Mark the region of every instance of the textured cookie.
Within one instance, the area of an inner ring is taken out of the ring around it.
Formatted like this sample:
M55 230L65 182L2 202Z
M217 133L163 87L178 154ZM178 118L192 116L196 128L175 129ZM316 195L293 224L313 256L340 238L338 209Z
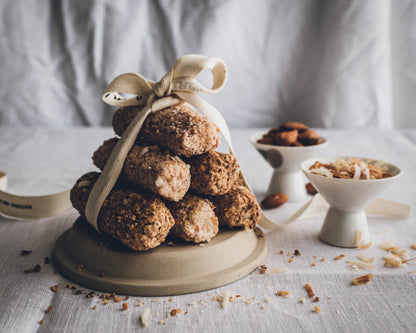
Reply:
M230 227L237 227L252 228L259 222L261 211L254 195L247 187L241 186L237 186L232 188L227 194L220 196L216 196L212 197L215 207L215 211L219 221L220 225L224 225Z
M107 197L102 206L98 215L97 222L100 230L116 239L129 248L136 251L144 251L155 247L161 244L165 239L174 224L174 220L170 212L162 200L153 194L147 192L139 193L124 187L117 183L116 185ZM96 172L90 172L79 178L71 190L70 197L73 206L81 215L85 217L85 209L89 195L94 185L100 174Z
M210 151L210 152L197 156L192 157L186 160L190 164L191 180L191 189L198 193L208 195L223 195L229 191L236 180L240 171L240 168L237 160L235 156L231 154L227 154L215 151Z
M181 238L187 241L195 243L208 242L218 233L218 229L219 223L214 211L214 205L208 200L192 194L187 194L180 202L168 202L167 205L175 221L175 224L171 231L172 236Z
M121 174L123 178L169 200L177 201L181 199L188 190L191 183L190 166L177 156L172 154L167 151L162 151L158 146L142 146L134 145L127 155ZM93 156L93 162L99 169L103 170L112 151L119 139L113 138L104 142L95 152Z
M202 154L214 149L220 144L220 132L217 126L201 114L195 111L192 107L185 105L181 105L150 113L143 125L138 137L139 141L163 147L168 149L174 153L183 156L189 156ZM141 109L133 106L118 109L114 114L112 123L115 133L121 136L128 125Z

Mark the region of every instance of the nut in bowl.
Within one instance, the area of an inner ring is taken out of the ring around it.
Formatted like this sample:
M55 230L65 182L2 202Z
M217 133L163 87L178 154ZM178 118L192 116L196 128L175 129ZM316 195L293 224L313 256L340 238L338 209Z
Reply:
M325 242L339 247L357 247L357 235L361 235L360 244L369 244L370 240L365 209L374 199L380 195L397 180L401 173L398 167L382 161L365 158L345 157L324 157L309 159L301 163L301 169L318 191L330 205L318 238Z
M297 202L305 200L307 196L305 185L304 177L300 168L301 162L314 156L319 156L327 145L328 141L323 137L318 135L315 131L310 130L306 125L295 122L281 124L278 128L271 129L267 132L261 132L255 133L250 136L250 141L252 144L274 170L273 174L268 187L267 194L283 193L289 196L288 202Z

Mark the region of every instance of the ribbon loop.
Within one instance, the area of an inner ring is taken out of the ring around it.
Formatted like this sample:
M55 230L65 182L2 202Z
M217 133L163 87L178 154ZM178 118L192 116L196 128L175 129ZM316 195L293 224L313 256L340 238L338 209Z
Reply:
M214 94L221 90L226 83L227 73L227 69L225 63L219 58L192 54L180 57L166 75L158 82L151 81L136 73L129 73L123 74L117 77L112 81L103 94L102 98L105 103L114 106L130 106L134 105L141 106L147 105L150 95L154 94L158 97L168 96L176 92L197 92L209 94ZM209 69L213 77L213 83L211 88L206 88L196 80L197 76L205 69ZM119 93L128 94L132 94L136 97L128 98L124 97Z

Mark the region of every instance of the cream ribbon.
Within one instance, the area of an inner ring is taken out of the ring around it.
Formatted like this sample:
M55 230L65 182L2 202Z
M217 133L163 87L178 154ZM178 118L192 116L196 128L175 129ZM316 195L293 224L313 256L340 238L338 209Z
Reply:
M5 173L0 171L0 212L8 216L23 218L43 218L58 214L72 207L69 197L69 190L53 194L40 196L26 196L16 195L6 192L7 188L7 176Z

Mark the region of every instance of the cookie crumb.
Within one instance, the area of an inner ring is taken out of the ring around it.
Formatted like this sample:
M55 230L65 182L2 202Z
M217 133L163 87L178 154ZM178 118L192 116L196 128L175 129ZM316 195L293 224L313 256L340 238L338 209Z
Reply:
M46 313L50 313L51 312L53 307L51 306L53 305L49 305L49 306L45 312Z
M353 285L359 285L366 284L375 276L371 273L369 273L367 274L353 279L352 282Z
M21 250L20 255L24 256L28 255L32 253L32 250Z
M44 320L43 319L39 321L39 324L44 324Z
M41 266L38 264L36 265L32 268L31 268L24 270L24 274L33 273L37 273L41 271Z
M310 297L314 297L315 295L312 288L310 284L305 284L305 286L304 287Z
M182 311L181 309L177 308L176 309L172 309L169 314L170 316L174 316L175 317L179 315Z
M260 273L261 274L265 274L267 270L267 266L265 265L260 265L259 269Z
M295 249L294 251L294 255L296 256L300 256L302 254L298 251L300 250Z
M79 272L84 272L85 270L85 266L82 264L76 266L76 270Z
M49 264L50 262L50 261L49 257L45 257L44 260L44 264Z
M314 312L316 313L320 313L321 312L321 308L319 306L315 306L314 308Z
M344 258L346 256L343 254L342 254L338 255L338 256L333 259L335 260L340 260Z
M291 292L285 290L283 291L277 291L276 295L279 296L287 298L291 297Z
M318 264L315 262L313 262L312 265L314 267Z
M127 311L129 308L129 304L127 303L123 303L122 305L123 311Z
M50 289L52 292L57 293L59 290L59 285L54 285L56 286L51 286Z

